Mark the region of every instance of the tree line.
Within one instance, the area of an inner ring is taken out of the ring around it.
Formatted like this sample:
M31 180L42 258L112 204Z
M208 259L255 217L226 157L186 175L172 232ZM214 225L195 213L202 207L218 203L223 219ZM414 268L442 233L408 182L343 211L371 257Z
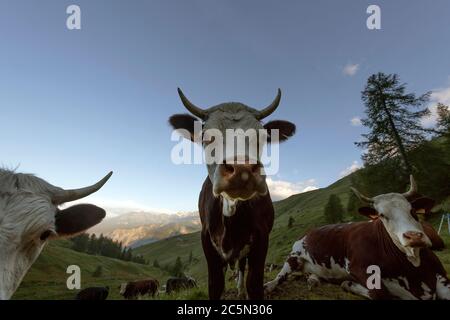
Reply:
M76 251L93 255L99 255L112 258L119 259L125 261L129 261L141 264L149 264L141 255L135 255L132 249L125 246L123 246L121 242L115 241L107 237L102 234L98 237L94 234L89 235L89 234L84 233L70 239L72 243L72 249Z

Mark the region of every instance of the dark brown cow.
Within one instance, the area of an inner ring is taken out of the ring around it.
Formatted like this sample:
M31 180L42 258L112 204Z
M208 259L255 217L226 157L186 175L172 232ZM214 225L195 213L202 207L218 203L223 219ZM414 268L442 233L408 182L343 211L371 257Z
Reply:
M432 200L424 198L416 199L410 203L407 199L415 192L415 183L411 176L411 190L405 194L388 193L370 199L353 190L364 201L371 203L373 207L360 208L360 213L374 219L369 221L324 226L309 232L301 239L294 244L293 249L281 271L274 280L266 284L266 291L270 292L293 271L299 271L310 275L308 282L310 286L318 284L319 279L332 282L338 282L346 290L370 299L450 299L450 283L445 270L440 261L430 248L431 242L422 226L418 221L414 211L430 205Z
M109 287L107 286L105 287L92 287L86 288L80 291L76 296L76 300L106 300L109 294Z
M244 271L248 263L248 273L246 284L248 299L263 299L264 294L263 285L264 266L268 245L269 234L273 226L274 210L265 179L265 175L260 158L264 142L274 143L286 140L295 133L295 125L286 121L272 121L262 125L261 120L270 115L278 107L281 96L280 89L275 100L267 107L260 111L239 103L225 103L206 109L194 106L179 89L179 94L185 107L200 120L190 115L182 114L172 116L168 122L185 137L201 144L205 147L205 153L213 144L228 153L215 151L212 162L207 162L208 176L204 182L199 199L199 211L202 224L201 240L208 267L208 286L210 299L220 299L224 291L226 266L234 267L239 262L239 271L238 288L240 297L245 296L244 279ZM249 136L250 144L256 141L257 147L238 151L234 154L234 138L227 139L229 130L237 132L266 132L265 141L255 135L253 141ZM194 130L199 122L204 130L199 133ZM221 134L219 136L212 134L213 138L208 135L208 131Z
M148 295L154 297L158 291L159 285L158 280L154 279L148 279L146 280L142 280L125 283L120 286L120 294L126 299L133 299L138 298L141 296Z

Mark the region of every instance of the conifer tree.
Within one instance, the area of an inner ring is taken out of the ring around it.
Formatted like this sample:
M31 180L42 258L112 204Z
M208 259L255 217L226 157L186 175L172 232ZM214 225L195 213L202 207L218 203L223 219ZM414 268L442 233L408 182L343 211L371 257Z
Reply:
M426 93L418 97L413 93L406 93L406 86L400 82L398 75L394 74L389 75L382 73L378 73L369 77L367 84L362 94L362 99L366 108L366 118L362 119L362 124L369 128L370 132L361 136L365 139L355 144L368 151L362 157L365 163L370 165L379 163L385 160L399 158L405 169L407 174L412 173L412 166L406 153L424 142L427 133L432 132L432 130L424 128L421 124L421 118L429 114L429 110L423 106L429 101L430 93Z

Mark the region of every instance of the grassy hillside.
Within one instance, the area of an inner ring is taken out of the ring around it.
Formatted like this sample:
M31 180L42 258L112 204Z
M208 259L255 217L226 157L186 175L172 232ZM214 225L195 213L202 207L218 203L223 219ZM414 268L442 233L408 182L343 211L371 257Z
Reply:
M68 242L61 241L50 244L36 262L15 295L14 299L70 299L76 294L66 289L65 283L67 278L66 269L69 264L78 264L82 270L82 286L109 285L112 290L110 298L119 298L117 287L122 281L134 280L149 277L157 277L163 285L168 275L162 269L96 256L78 253L68 248ZM267 259L268 264L274 263L280 266L291 249L293 243L310 228L325 224L323 210L331 194L338 195L343 205L346 206L352 179L358 173L354 173L322 189L295 195L274 203L275 211L275 224L270 236L270 244ZM134 254L141 254L152 264L156 259L161 267L173 266L179 256L187 274L196 278L199 285L198 289L172 296L160 295L159 299L203 299L207 297L207 268L200 241L200 232L177 236L139 247L134 250ZM442 196L441 209L447 211L449 207L448 188L450 156L448 145L449 141L441 138L432 141L420 150L419 154L413 155L418 172L419 189L426 190L428 194L436 193ZM299 275L297 282L294 276L279 288L270 298L277 299L353 299L357 297L343 292L338 286L325 284L311 292L307 290L304 279ZM385 182L392 180L393 173L387 167L380 171L376 168L371 171L361 170L359 173L365 173L379 183L372 183L374 187L380 188L381 192L386 192ZM449 273L450 271L450 248L437 253ZM230 280L227 284L226 298L236 298L235 283ZM98 278L91 277L95 269L100 264L103 268L103 275ZM429 221L437 228L441 217L437 214ZM445 229L443 237L447 247L450 247L450 238ZM275 269L272 273L265 275L267 280L273 279L279 269ZM296 220L290 229L288 224L290 216ZM343 220L350 221L356 217L345 216ZM439 166L431 164L437 163L436 156L440 162ZM231 271L227 271L227 280L231 275ZM369 194L376 194L375 190Z
M351 180L351 174L325 188L295 195L283 200L274 203L276 217L274 227L271 233L269 250L266 263L274 263L280 265L284 262L286 255L290 252L293 242L300 237L310 228L325 224L323 216L323 210L330 194L337 194L344 206L347 202ZM197 279L202 289L206 291L207 273L206 262L203 255L200 240L200 233L196 232L188 235L178 236L134 249L136 253L144 255L145 259L153 260L157 259L160 265L173 265L178 255L186 265L186 272ZM311 292L306 287L305 280L300 276L297 282L294 277L279 288L271 298L276 299L355 299L355 296L345 293L337 286L329 284L324 284ZM449 273L450 271L450 248L437 253ZM235 298L234 282L230 280L227 284L228 292L226 297ZM439 224L440 216L435 216L429 221L437 228ZM292 227L288 229L288 220L291 215L296 220ZM447 247L450 246L450 237L445 233L443 237ZM272 280L279 268L266 276L266 280ZM188 264L187 263L191 251L194 258L194 263ZM227 279L233 273L229 270L227 274ZM348 216L344 220L350 220L353 218Z
M267 259L267 263L281 263L289 252L295 238L296 239L307 229L316 225L325 224L321 213L329 196L333 193L339 194L343 203L347 201L348 192L350 184L350 177L345 177L328 187L300 194L294 195L284 200L274 203L276 215L274 227L271 234L269 251ZM170 238L161 241L136 248L134 253L144 255L144 258L150 261L157 259L160 265L173 265L178 255L183 262L187 262L191 251L194 258L194 262L187 266L186 272L203 282L207 280L206 266L200 241L200 232L196 232L188 235L183 235ZM294 217L295 221L293 228L287 228L289 216Z
M68 275L65 271L69 265L78 265L81 270L81 289L92 286L110 286L110 291L109 299L117 299L121 298L119 294L118 286L125 281L155 277L162 280L167 279L167 274L158 269L148 266L100 256L95 256L77 252L69 249L70 241L54 241L49 244L32 267L26 276L20 287L16 292L12 299L73 299L79 290L72 291L67 289L66 282ZM93 277L92 274L98 266L102 266L103 271L101 277Z

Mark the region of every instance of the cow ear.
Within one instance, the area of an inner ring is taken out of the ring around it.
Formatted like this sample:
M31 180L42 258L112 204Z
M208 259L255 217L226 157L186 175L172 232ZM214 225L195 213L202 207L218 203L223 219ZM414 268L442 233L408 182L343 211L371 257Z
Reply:
M60 211L56 214L55 219L56 232L58 237L70 237L81 233L99 223L102 221L106 214L105 210L96 206L88 204L79 204Z
M360 207L358 211L360 214L365 216L373 220L374 220L379 217L377 216L379 215L377 211L374 208L370 207Z
M200 120L188 114L175 114L170 117L169 120L170 125L182 136L186 139L193 141L195 140L195 122Z
M421 211L423 210L425 214L429 214L435 203L436 202L432 199L425 197L421 197L411 202L411 205L415 212Z
M296 126L292 123L287 121L279 120L275 120L269 122L264 125L264 129L266 129L267 130L268 140L270 143L282 142L288 139L294 135L296 131ZM271 129L272 130L278 130L279 134L278 141L272 141Z

